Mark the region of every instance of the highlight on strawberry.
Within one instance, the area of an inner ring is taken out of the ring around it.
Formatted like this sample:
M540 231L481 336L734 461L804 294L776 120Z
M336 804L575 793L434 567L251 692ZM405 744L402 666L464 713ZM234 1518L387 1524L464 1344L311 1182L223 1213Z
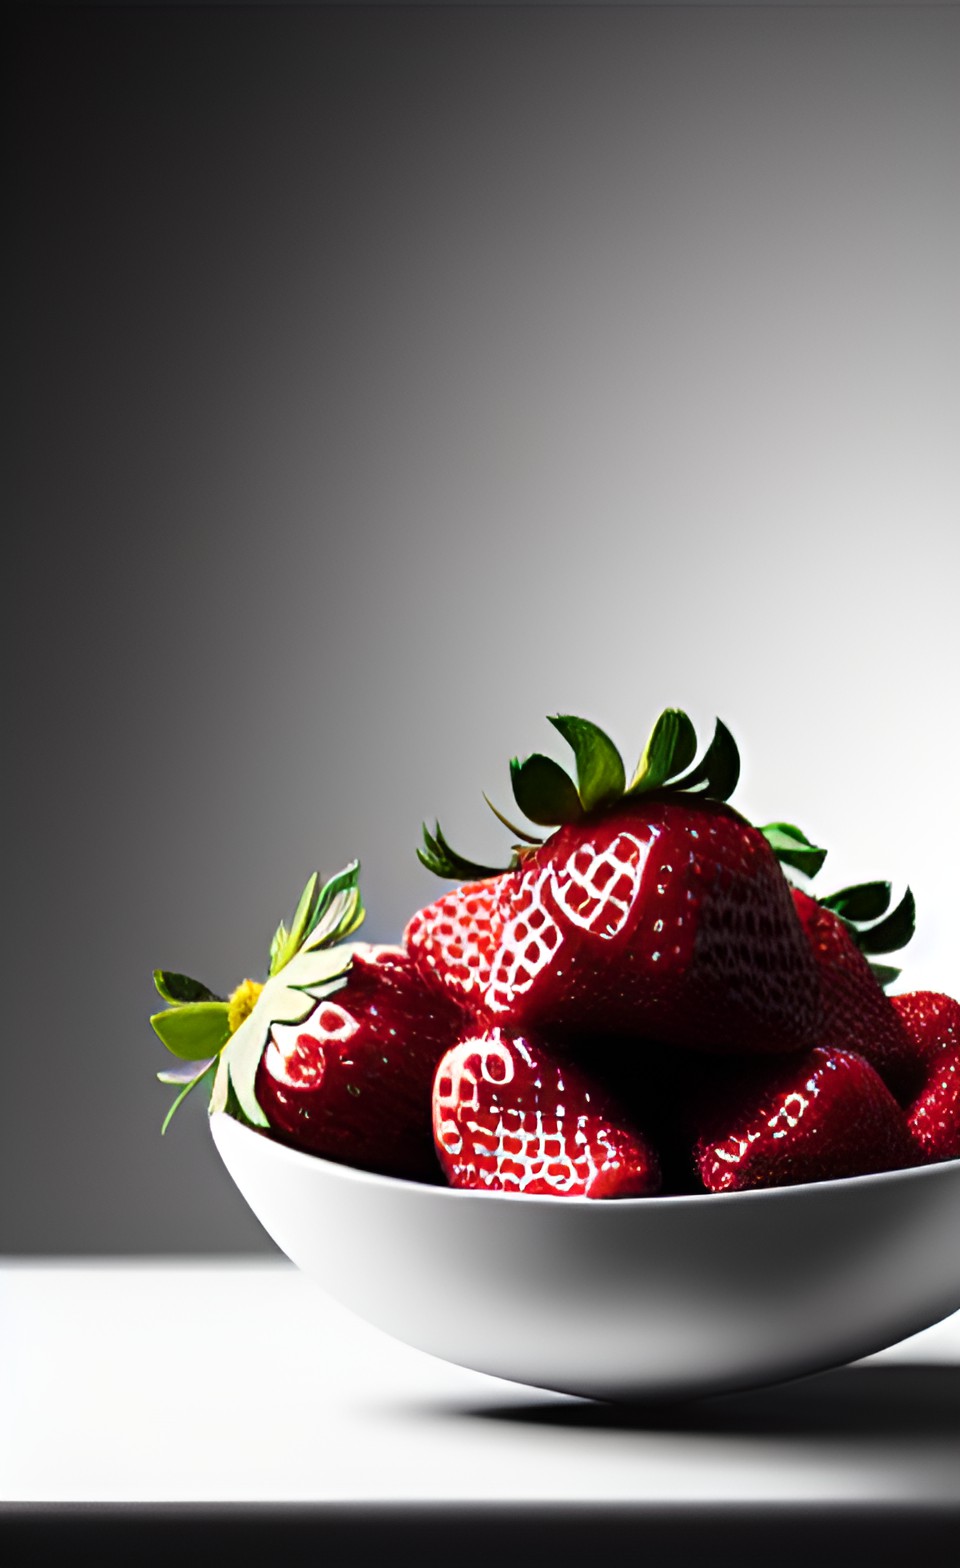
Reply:
M598 725L566 715L550 720L574 751L575 780L549 757L537 754L509 764L515 802L532 824L554 829L542 838L495 812L517 838L509 864L498 870L467 860L451 849L439 826L425 832L419 859L430 870L461 885L412 917L403 938L424 976L475 1013L513 1027L620 1033L638 1048L650 1039L696 1049L772 1053L803 1049L816 1032L820 1001L816 960L796 914L783 863L816 873L826 854L789 823L756 828L727 803L739 779L740 759L732 734L720 720L699 764L694 726L684 712L669 708L658 719L629 781L619 751Z
M529 1035L522 1038L496 1027L469 1032L445 1054L437 1066L433 1104L434 1135L439 1159L450 1184L461 1188L542 1195L605 1197L644 1196L660 1190L660 1173L657 1153L637 1125L598 1082L581 1072L568 1055Z
M454 852L438 825L425 831L420 861L454 887L410 917L399 946L353 941L364 918L356 860L327 881L310 876L291 921L274 932L263 980L243 979L227 997L180 973L157 969L153 982L167 1006L150 1020L177 1065L156 1075L178 1089L162 1130L190 1091L204 1085L210 1111L232 1115L257 1133L308 1153L392 1177L510 1195L653 1200L657 1194L735 1193L960 1158L960 1004L939 992L886 993L901 971L878 961L903 948L914 932L915 904L909 887L894 908L890 882L863 883L820 897L809 890L827 855L791 822L753 825L729 804L741 772L737 744L720 720L699 762L695 728L682 710L661 712L630 778L617 747L595 723L563 714L550 720L574 754L570 774L542 753L511 761L510 778L522 826L487 801L512 836L511 853L502 867L483 866Z
M728 1192L865 1174L911 1165L915 1151L902 1109L880 1076L861 1055L843 1049L818 1047L801 1055L772 1062L738 1064L720 1093L706 1102L701 1094L694 1143L695 1160L701 1180L709 1192Z

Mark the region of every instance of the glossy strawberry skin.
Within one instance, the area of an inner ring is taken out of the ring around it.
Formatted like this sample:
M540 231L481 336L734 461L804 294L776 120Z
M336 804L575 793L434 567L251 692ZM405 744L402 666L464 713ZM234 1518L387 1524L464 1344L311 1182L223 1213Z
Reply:
M907 1126L923 1155L930 1163L960 1157L960 1002L941 993L923 991L892 996L891 1001L906 1029L915 1048L916 1074L913 1086L914 1092L907 1108Z
M792 889L795 907L816 960L820 984L821 1012L816 1041L821 1046L856 1052L871 1064L903 1104L913 1080L915 1053L909 1034L891 998L886 995L852 935L834 913L798 889Z
M420 1181L437 1182L441 1177L432 1141L431 1094L435 1065L462 1027L462 1015L443 998L425 986L402 948L358 945L344 987L321 1003L303 1024L274 1027L256 1073L256 1097L270 1124L270 1135L290 1145L356 1167Z
M916 1147L907 1130L905 1115L884 1082L865 1059L850 1051L818 1047L802 1056L774 1064L747 1063L726 1085L701 1083L699 1104L694 1115L700 1126L694 1142L694 1161L705 1189L714 1193L791 1185L901 1168L918 1162Z
M597 1198L647 1196L659 1189L659 1167L655 1150L611 1098L564 1056L534 1034L512 1035L496 1026L468 1033L445 1054L436 1071L433 1094L434 1137L439 1160L450 1186L502 1193Z
M535 1027L563 1034L591 1029L697 1048L773 1053L803 1049L814 1041L818 1003L816 967L778 863L762 835L727 805L651 795L557 830L513 872L458 888L413 916L403 938L424 976L453 994L478 1017L514 1029Z

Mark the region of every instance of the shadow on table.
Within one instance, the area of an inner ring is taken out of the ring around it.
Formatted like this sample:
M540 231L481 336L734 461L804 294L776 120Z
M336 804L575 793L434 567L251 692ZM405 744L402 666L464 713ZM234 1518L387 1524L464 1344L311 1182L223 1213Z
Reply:
M588 1430L654 1431L799 1439L952 1439L960 1454L960 1366L924 1364L912 1366L845 1367L768 1389L673 1404L619 1405L546 1396L496 1405L445 1407L444 1414L486 1421Z
M437 1403L403 1407L402 1416L449 1425L478 1422L503 1433L547 1429L592 1455L597 1433L631 1433L638 1444L673 1434L750 1444L751 1463L800 1468L856 1462L876 1480L874 1501L669 1502L475 1502L424 1504L233 1503L52 1505L0 1504L0 1538L10 1565L60 1564L93 1553L99 1568L138 1562L149 1546L157 1559L206 1565L241 1557L296 1568L351 1568L371 1564L418 1568L438 1562L462 1568L521 1563L527 1568L588 1568L611 1561L663 1568L766 1568L952 1568L956 1568L960 1521L955 1479L960 1470L960 1367L926 1366L854 1366L753 1393L670 1406L630 1408L544 1395L491 1405ZM549 1466L555 1441L519 1456L504 1444L504 1466L529 1465L529 1487L536 1492L538 1467ZM913 1498L900 1470L894 1502L884 1494L883 1476L904 1459L907 1474L925 1478Z

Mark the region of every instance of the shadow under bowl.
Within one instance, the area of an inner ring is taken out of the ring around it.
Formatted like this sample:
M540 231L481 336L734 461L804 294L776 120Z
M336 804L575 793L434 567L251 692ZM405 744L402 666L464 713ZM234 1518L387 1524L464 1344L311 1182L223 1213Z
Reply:
M872 1354L943 1319L960 1307L960 1162L745 1193L597 1201L462 1191L371 1174L292 1149L220 1112L211 1117L212 1136L227 1170L254 1214L283 1253L341 1304L397 1339L449 1362L530 1386L596 1399L634 1402L682 1400L782 1383Z

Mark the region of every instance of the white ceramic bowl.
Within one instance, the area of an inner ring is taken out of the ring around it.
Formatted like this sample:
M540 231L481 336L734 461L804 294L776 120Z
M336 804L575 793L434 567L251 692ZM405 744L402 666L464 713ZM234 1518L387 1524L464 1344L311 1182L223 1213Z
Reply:
M222 1113L211 1117L212 1136L229 1173L258 1220L290 1260L348 1308L394 1337L450 1362L525 1384L605 1400L672 1400L735 1391L781 1382L860 1358L931 1325L960 1307L960 1162L749 1193L598 1201L457 1191L372 1175L285 1147Z

